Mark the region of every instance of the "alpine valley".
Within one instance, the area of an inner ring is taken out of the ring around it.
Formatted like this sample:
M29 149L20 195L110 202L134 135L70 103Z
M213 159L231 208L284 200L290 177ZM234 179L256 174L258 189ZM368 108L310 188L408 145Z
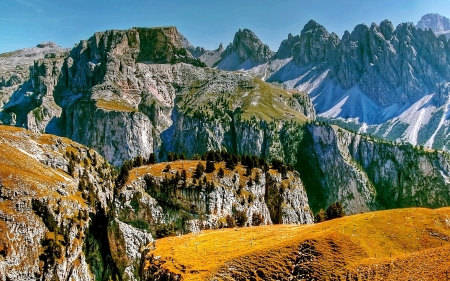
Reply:
M404 23L394 27L388 20L370 26L360 25L340 38L311 19L298 36L289 34L275 53L248 29L239 30L230 45L211 50L193 46L175 27L137 28L99 32L68 50L50 42L0 55L0 280L376 280L446 280L450 266L450 157L450 44L446 36L450 33L450 20L437 14L427 14L417 24ZM318 223L321 214L331 220Z

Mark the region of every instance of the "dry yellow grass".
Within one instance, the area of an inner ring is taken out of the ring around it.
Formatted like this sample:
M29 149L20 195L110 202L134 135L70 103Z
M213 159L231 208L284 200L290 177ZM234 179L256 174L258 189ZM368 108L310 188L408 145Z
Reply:
M195 170L198 163L202 163L206 167L206 161L198 160L178 160L180 161L158 163L153 165L148 165L139 167L134 169L130 172L130 176L127 184L134 180L143 176L148 173L153 176L160 177L164 177L166 174L170 179L177 171L181 173L183 169L187 171L188 182L192 181ZM249 178L246 174L246 167L241 165L237 165L234 171L229 171L231 170L225 168L225 162L221 162L219 163L215 163L216 170L211 173L204 173L208 181L212 181L216 183L213 178L217 178L217 174L220 168L224 169L224 175L229 176L235 173L239 173L240 179L240 183L245 184ZM163 172L168 164L172 170L168 172ZM253 178L255 177L256 169L252 169L252 174ZM275 174L276 170L271 169L270 172Z
M155 249L149 255L160 256L161 266L169 271L182 276L186 280L210 280L214 275L217 280L226 279L227 274L221 274L233 267L235 272L252 275L257 280L267 280L274 276L285 276L292 270L300 245L311 244L319 256L310 265L314 276L322 278L329 276L362 272L378 272L378 276L384 276L384 280L410 280L404 278L413 278L411 280L433 280L422 276L429 276L421 271L433 272L438 280L444 280L445 270L450 270L449 254L450 246L450 208L435 209L411 208L360 214L313 225L280 225L210 231L178 237L171 237L158 240ZM402 276L403 268L410 268L408 276ZM388 272L385 268L391 268L390 264L398 267ZM368 278L359 280L378 280L373 276ZM423 271L418 269L424 263Z
M133 112L138 111L130 105L128 103L114 100L97 100L96 105L98 106L97 107L108 110L117 111Z
M20 128L9 126L0 126L0 179L5 191L8 190L12 191L16 189L22 191L26 189L33 191L34 196L43 196L50 195L56 197L61 197L61 195L51 189L59 186L63 183L74 186L76 184L68 174L61 170L52 168L40 162L29 150L32 145L41 146L47 155L54 155L58 153L66 153L63 151L57 151L44 147L54 144L58 139L66 144L68 148L74 149L70 144L78 145L67 139L49 135L36 134ZM79 194L71 194L67 199L75 200L84 205L84 201ZM6 211L7 206L1 207L0 205L0 209Z

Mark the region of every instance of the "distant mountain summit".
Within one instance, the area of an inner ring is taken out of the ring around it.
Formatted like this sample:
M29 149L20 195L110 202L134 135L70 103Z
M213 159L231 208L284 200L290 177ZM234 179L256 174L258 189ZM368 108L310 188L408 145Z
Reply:
M441 32L448 31L450 30L450 19L446 17L436 13L430 13L423 16L416 26L417 28L426 29L430 29L437 33Z

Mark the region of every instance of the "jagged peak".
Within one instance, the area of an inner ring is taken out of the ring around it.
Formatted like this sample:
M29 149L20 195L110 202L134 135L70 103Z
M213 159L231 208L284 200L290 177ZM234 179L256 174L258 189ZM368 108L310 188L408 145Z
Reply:
M268 45L262 43L262 41L258 38L254 32L249 29L243 28L245 29L239 29L235 34L231 47L229 46L225 52L227 55L233 51L237 52L238 55L242 62L250 58L257 63L265 63L273 56L274 52L271 51Z
M416 28L426 29L430 29L434 31L435 32L441 32L445 31L450 30L450 19L437 13L427 13L429 14L425 14L417 24Z
M383 35L384 36L386 40L390 40L395 30L394 26L393 26L392 22L386 19L380 23L380 30Z
M313 20L310 20L304 27L302 31L301 30L301 35L303 35L309 32L315 32L319 30L326 34L330 34L329 33L326 28L322 25Z

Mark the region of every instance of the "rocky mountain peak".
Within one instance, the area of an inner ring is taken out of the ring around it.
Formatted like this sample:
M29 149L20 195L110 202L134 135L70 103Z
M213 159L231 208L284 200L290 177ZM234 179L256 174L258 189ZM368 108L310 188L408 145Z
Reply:
M160 63L165 63L184 62L197 64L202 62L197 61L193 55L186 49L185 45L187 40L178 31L176 27L160 27L156 28L133 28L139 33L140 51L138 59L140 61L150 61Z
M423 16L422 16L421 20L417 23L416 27L419 28L426 30L424 29L430 29L434 31L435 32L443 32L449 30L450 30L450 19L437 13L430 13Z
M300 36L299 35L293 36L290 32L288 35L288 38L282 41L279 48L277 52L277 58L282 59L288 58L292 56L293 56L293 48L294 44L298 43L300 38Z
M387 41L391 39L393 34L395 30L395 29L391 21L387 20L385 20L381 22L379 28L381 32Z
M340 41L338 37L335 33L330 34L324 27L313 20L310 20L304 27L297 42L294 43L292 51L295 62L300 65L308 65L312 63L318 63L326 61L330 59ZM291 37L293 41L296 41L295 37Z
M232 50L236 52L242 62L250 58L253 62L260 63L264 63L268 61L275 54L270 49L268 45L262 43L260 39L255 35L255 33L248 29L239 30L235 35L232 45Z

